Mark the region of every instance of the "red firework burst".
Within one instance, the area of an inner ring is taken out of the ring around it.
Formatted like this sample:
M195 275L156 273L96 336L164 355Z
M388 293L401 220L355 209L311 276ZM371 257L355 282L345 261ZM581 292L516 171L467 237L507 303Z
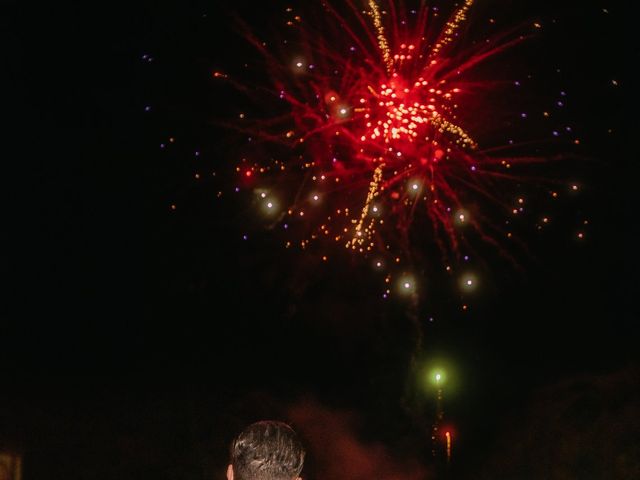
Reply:
M251 137L252 146L264 141L272 146L268 154L247 154L236 168L244 185L253 189L265 213L287 230L286 247L336 244L346 249L376 258L375 266L381 266L380 255L388 255L396 265L411 258L413 230L422 229L442 253L445 266L463 258L471 235L499 247L501 238L511 235L482 213L476 205L490 203L514 214L513 199L505 199L499 192L500 182L516 179L512 168L539 158L495 156L466 124L475 124L488 113L477 110L477 97L493 88L493 83L472 81L470 73L481 64L522 40L522 36L503 35L466 48L457 41L474 0L465 0L442 25L435 10L423 5L413 11L405 5L369 0L360 7L346 0L341 10L323 1L322 6L323 19L313 18L315 27L289 7L285 19L291 37L279 44L283 52L278 52L246 30L247 39L263 54L270 85L258 87L259 96L276 99L275 114L252 122L249 115L242 114L241 129ZM400 283L407 290L413 290L413 282L404 278ZM476 282L465 276L461 281L466 289ZM215 76L236 83L229 76L217 72ZM324 249L320 253L326 261L330 250ZM257 91L235 83L246 92ZM491 130L485 121L482 132Z

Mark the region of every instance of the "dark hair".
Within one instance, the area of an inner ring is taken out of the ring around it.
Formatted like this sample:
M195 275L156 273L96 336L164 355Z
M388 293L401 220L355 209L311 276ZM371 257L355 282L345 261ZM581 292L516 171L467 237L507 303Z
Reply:
M304 463L305 451L294 430L287 424L277 421L260 421L250 425L241 432L234 440L231 445L231 463L234 473L234 480L292 480L299 476Z

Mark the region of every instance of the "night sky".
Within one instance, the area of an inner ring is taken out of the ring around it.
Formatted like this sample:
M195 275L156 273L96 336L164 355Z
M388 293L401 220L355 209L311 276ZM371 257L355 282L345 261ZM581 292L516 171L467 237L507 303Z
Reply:
M379 282L357 258L337 255L341 261L323 265L307 253L285 249L274 231L257 229L245 197L233 194L237 135L218 125L242 109L242 96L211 80L215 69L237 70L254 55L233 24L237 17L268 36L286 4L267 1L260 11L247 2L192 1L119 3L34 5L3 1L3 28L8 34L5 75L12 86L7 93L11 118L3 156L13 173L7 173L5 280L0 353L0 447L23 454L24 478L222 478L228 442L243 425L266 416L291 421L311 448L308 478L331 478L318 444L349 437L371 455L370 445L383 445L390 459L378 472L403 464L407 478L435 478L417 473L429 467L428 431L433 412L433 392L417 392L412 366L441 360L450 367L451 384L445 389L445 418L456 431L455 478L556 478L553 462L547 455L547 476L541 476L535 450L521 465L506 463L498 448L538 439L535 418L551 419L557 439L585 438L584 452L604 442L627 447L619 472L638 472L637 423L638 388L637 277L635 159L630 133L635 96L629 71L639 52L623 21L627 14L623 2L589 3L567 0L545 7L536 2L476 2L478 19L494 15L505 25L540 20L544 31L517 58L537 73L562 68L558 86L569 93L565 113L581 138L580 159L570 165L585 188L558 208L556 225L546 234L526 237L530 253L519 258L519 270L489 251L485 260L493 271L467 312L461 310L455 294L441 287L419 312L423 347L416 352L417 332L401 299L381 300ZM567 467L576 479L584 469L601 473L606 467L581 460ZM590 219L585 239L577 241L574 226L583 218ZM592 407L575 410L561 402L574 396ZM611 427L596 434L588 429L605 418ZM329 433L320 436L312 420L323 419Z

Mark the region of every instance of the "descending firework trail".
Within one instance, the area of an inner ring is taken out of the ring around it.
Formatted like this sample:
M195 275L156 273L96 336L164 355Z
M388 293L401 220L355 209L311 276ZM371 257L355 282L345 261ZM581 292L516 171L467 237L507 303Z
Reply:
M399 283L398 291L416 295L415 280L402 276L409 271L416 245L436 244L448 273L461 265L471 247L469 238L480 239L508 257L508 252L500 247L502 239L512 235L504 229L504 221L490 221L496 211L512 212L513 191L504 186L520 179L514 173L518 166L542 160L534 157L498 156L494 153L508 151L499 145L483 145L482 135L491 131L491 112L478 106L478 97L492 89L496 83L473 80L472 70L523 39L506 33L464 49L457 44L474 0L465 0L439 28L436 14L421 1L421 7L412 11L390 0L383 9L380 2L369 0L360 5L346 0L343 10L323 1L322 9L326 16L321 35L290 7L286 11L286 24L295 37L273 47L246 28L246 37L264 56L269 85L251 88L235 83L242 91L275 101L272 116L253 121L250 114L241 113L240 130L246 133L254 150L242 156L237 168L241 185L253 190L265 214L284 229L286 247L314 248L324 260L331 259L335 245L371 258L375 266L387 273L385 297L392 293L392 283ZM267 154L254 148L261 141L272 146ZM216 71L215 76L234 83L227 75Z

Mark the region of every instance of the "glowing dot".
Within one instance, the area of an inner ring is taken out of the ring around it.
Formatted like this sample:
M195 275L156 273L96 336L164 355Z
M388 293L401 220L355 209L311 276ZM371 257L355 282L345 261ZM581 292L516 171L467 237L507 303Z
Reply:
M268 202L267 205L267 207L271 209L273 207L273 203L272 202Z
M460 226L467 224L470 218L470 217L469 213L465 210L463 209L459 209L454 213L453 218L455 223ZM449 207L447 210L450 211Z
M464 290L468 292L475 290L477 282L477 277L473 274L470 273L465 275L459 279L459 286Z
M297 62L296 65L299 69L300 68L303 66L303 63L301 62Z

